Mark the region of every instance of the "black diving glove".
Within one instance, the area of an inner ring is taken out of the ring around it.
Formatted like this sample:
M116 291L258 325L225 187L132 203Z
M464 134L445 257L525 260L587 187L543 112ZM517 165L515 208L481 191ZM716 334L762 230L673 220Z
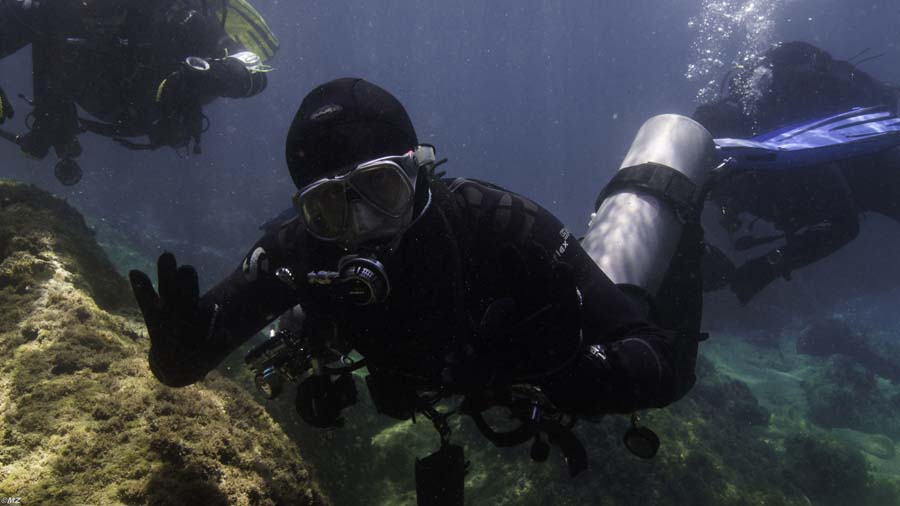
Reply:
M199 381L208 369L201 359L202 346L212 329L211 320L213 313L200 307L198 277L195 269L187 264L178 268L173 254L166 252L158 258L159 296L154 289L151 280L143 271L131 270L129 276L135 297L143 314L151 342L149 361L151 370L162 383L176 388Z
M192 140L194 141L194 152L199 151L199 143L200 135L204 129L204 122L205 118L199 105L162 118L152 125L147 135L152 149L163 147L170 147L178 150L189 147Z
M193 139L195 153L199 153L199 143L200 135L205 129L204 124L205 118L202 111L202 105L211 97L219 95L216 84L215 70L220 64L216 61L209 61L196 57L191 57L186 60L177 71L169 75L159 84L155 99L160 111L160 118L150 129L148 133L151 148L168 146L176 149L187 148Z
M158 86L155 101L159 106L163 116L168 117L199 105L204 95L209 95L205 91L205 84L206 78L203 71L194 70L185 64L176 71L167 76ZM206 60L196 59L204 62Z
M772 253L750 260L736 269L731 278L730 288L736 295L742 305L746 305L749 301L767 285L779 277L788 277L783 268L779 250Z
M9 101L7 96L2 88L0 88L0 124L4 123L6 119L10 119L14 117L14 109Z

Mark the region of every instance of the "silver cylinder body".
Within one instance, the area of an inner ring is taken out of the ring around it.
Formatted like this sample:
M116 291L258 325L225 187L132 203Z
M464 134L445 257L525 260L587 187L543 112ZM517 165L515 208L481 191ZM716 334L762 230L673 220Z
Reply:
M652 298L657 294L680 240L684 223L674 207L651 193L635 191L626 187L606 197L593 217L582 245L596 263L615 284L639 289ZM662 165L684 174L700 189L705 184L715 163L715 145L712 137L703 126L689 118L678 115L669 114L652 117L640 129L620 169L651 163Z

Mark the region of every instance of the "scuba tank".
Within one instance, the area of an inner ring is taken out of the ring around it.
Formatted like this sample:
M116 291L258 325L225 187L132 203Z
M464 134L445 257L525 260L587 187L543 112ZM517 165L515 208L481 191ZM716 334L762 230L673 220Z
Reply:
M716 146L710 133L698 123L684 116L669 114L652 117L640 129L618 172L600 194L582 245L607 276L630 296L643 311L644 316L648 316L676 254L686 225L697 223L705 196L704 189L716 163Z

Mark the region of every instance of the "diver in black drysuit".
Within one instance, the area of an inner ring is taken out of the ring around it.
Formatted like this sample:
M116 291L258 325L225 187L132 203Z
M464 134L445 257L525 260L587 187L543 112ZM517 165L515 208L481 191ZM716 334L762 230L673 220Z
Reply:
M29 131L18 139L21 150L31 157L43 159L53 147L60 158L78 156L81 150L76 135L85 130L114 138L133 149L153 149L165 146L187 148L193 140L195 152L199 150L199 137L205 127L201 107L216 97L247 97L260 93L266 86L266 75L259 56L227 35L220 19L207 9L206 3L189 0L64 0L58 1L0 0L0 59L30 44L33 57L33 110L27 123ZM8 98L0 89L0 123L13 114ZM76 104L89 113L94 119L78 119ZM148 144L133 143L126 138L149 136Z
M708 256L704 266L707 289L717 289L729 285L742 303L746 303L769 283L780 276L789 279L791 272L828 256L858 236L860 213L877 212L900 222L900 152L894 149L880 154L822 165L782 171L752 172L725 179L713 188L709 196L721 207L721 224L727 229L737 251L772 243L772 250L736 268L718 251ZM769 51L758 66L741 71L728 79L726 96L717 102L699 107L693 117L710 131L714 137L747 138L791 124L845 112L853 108L883 105L896 110L900 93L897 88L877 81L848 61L834 60L827 52L803 42L782 43ZM761 237L751 234L756 218L768 222L775 228L775 233L764 233ZM749 103L741 98L748 88L761 93Z
M662 407L681 397L694 383L693 356L686 367L675 363L679 353L674 335L646 321L555 217L528 199L483 181L437 178L433 163L420 164L417 136L402 105L387 92L361 79L339 79L316 88L303 100L287 139L287 156L291 174L300 191L294 201L301 215L269 227L236 271L204 295L198 293L197 273L191 266L179 266L168 252L159 258L159 296L145 273L132 270L130 278L151 337L150 367L161 383L178 388L200 380L233 350L298 303L307 315L303 330L324 327L364 355L371 375L391 382L399 399L425 389L451 395L528 383L539 386L557 408L579 414L629 413L642 408ZM391 288L379 301L359 301L338 286L316 284L351 254L382 264ZM383 203L384 191L398 188L397 172L367 172L363 163L385 157L402 166L410 182L409 213L391 217L372 208L377 201L382 211L397 203ZM350 177L346 193L335 193L336 183Z

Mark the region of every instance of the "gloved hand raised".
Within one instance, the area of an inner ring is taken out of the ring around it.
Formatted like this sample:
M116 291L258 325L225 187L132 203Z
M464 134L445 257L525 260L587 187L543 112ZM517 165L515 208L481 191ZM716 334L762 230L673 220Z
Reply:
M207 341L211 313L201 310L199 302L199 286L197 274L194 268L188 265L177 267L174 255L166 252L158 258L159 295L154 289L150 278L142 271L132 270L129 275L135 297L144 316L151 342L149 361L152 372L164 384L175 387L188 385L202 378L207 369L200 359L203 344Z
M2 88L0 88L0 124L4 123L6 119L10 119L14 117L14 112L13 108L6 95Z

